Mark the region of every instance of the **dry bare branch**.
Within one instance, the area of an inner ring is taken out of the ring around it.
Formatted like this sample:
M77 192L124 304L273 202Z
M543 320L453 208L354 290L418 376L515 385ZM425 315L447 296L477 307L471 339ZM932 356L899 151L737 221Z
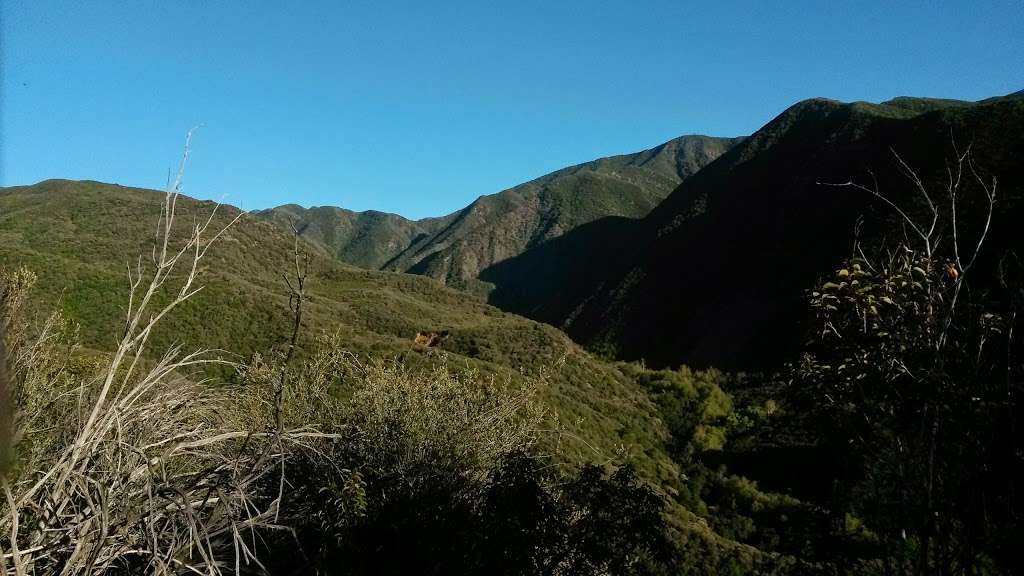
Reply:
M278 430L274 432L229 429L224 410L234 401L228 391L192 381L186 374L198 367L224 362L207 349L184 353L178 345L164 352L149 369L142 370L150 336L167 315L202 289L197 284L202 262L212 245L241 217L241 213L213 231L218 205L205 219L192 225L183 241L176 238L176 214L193 131L189 132L177 177L165 193L154 239L151 271L143 270L141 257L135 266L127 265L128 298L125 322L117 345L95 381L61 382L61 370L50 370L35 380L33 367L44 362L58 332L59 319L52 319L32 344L18 352L23 378L44 401L28 407L24 430L41 439L43 428L69 432L66 438L58 434L54 442L33 442L34 450L17 477L0 476L6 499L0 509L0 566L5 574L21 575L33 573L102 574L113 568L159 574L223 574L229 566L258 565L255 542L243 542L243 534L276 529L277 510L258 497L260 483L273 467L265 454L281 454L317 438L315 430ZM170 303L154 310L156 295L170 293ZM49 423L63 414L76 416Z

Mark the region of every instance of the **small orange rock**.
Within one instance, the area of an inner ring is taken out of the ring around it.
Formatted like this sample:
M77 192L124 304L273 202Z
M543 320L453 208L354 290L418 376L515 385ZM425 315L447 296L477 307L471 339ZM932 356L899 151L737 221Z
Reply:
M414 344L417 345L427 347L435 347L442 343L449 335L449 331L442 331L438 332L430 331L422 331L417 333L414 339Z

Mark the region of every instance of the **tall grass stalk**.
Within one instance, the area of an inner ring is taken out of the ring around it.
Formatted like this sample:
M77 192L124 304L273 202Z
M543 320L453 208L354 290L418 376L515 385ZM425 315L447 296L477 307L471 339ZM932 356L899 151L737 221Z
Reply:
M29 574L176 573L209 574L236 573L261 566L257 556L262 530L286 530L275 522L281 501L260 496L259 483L284 467L277 465L290 445L305 445L322 434L310 429L283 430L272 427L232 428L236 421L225 417L233 402L230 388L216 388L189 376L205 365L228 362L208 348L187 352L177 345L155 356L146 349L149 337L164 318L202 289L197 283L206 254L242 214L220 229L211 229L217 208L203 221L194 222L185 238L175 238L176 208L189 155L190 130L177 176L166 192L157 224L150 266L144 266L142 258L127 267L129 294L123 331L110 358L91 375L71 372L58 341L63 324L59 316L52 317L38 334L15 345L11 336L13 384L16 388L16 465L0 475L0 573L20 576Z

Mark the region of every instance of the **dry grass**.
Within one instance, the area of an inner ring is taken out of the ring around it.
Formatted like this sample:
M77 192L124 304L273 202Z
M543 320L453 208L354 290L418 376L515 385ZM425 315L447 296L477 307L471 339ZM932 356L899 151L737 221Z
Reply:
M23 271L10 276L4 287L4 304L14 384L16 465L0 478L3 496L0 512L0 569L4 574L92 574L121 572L222 574L239 572L244 566L260 566L256 553L261 531L285 529L278 524L281 499L261 497L260 486L293 446L305 446L319 434L311 430L284 430L257 423L246 429L230 427L237 422L225 417L236 401L229 389L216 389L188 377L204 365L226 362L213 350L184 351L175 346L148 363L147 340L161 320L202 288L196 285L203 259L225 229L208 231L214 215L193 225L187 239L173 239L175 210L188 153L187 143L178 177L165 196L149 265L128 265L129 298L123 331L115 351L98 367L73 366L68 324L53 315L35 335L29 337L26 323L18 319L23 295L32 282L31 275ZM166 305L156 308L153 302L163 296Z

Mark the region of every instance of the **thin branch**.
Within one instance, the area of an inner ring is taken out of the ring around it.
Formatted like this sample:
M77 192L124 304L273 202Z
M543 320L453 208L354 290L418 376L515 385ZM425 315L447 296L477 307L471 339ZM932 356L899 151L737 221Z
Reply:
M932 238L939 216L939 212L929 193L921 180L914 170L904 161L894 148L890 147L890 151L897 160L903 174L910 180L925 199L932 213L932 219L928 231L924 236L926 244L926 251L929 257L931 257L933 245Z
M930 254L930 240L928 235L897 205L884 195L879 192L877 188L877 183L875 188L870 188L855 182L849 181L842 183L819 182L815 183L822 186L839 187L851 187L868 193L883 201L892 208L902 217L904 221L922 240L925 244L928 251Z

